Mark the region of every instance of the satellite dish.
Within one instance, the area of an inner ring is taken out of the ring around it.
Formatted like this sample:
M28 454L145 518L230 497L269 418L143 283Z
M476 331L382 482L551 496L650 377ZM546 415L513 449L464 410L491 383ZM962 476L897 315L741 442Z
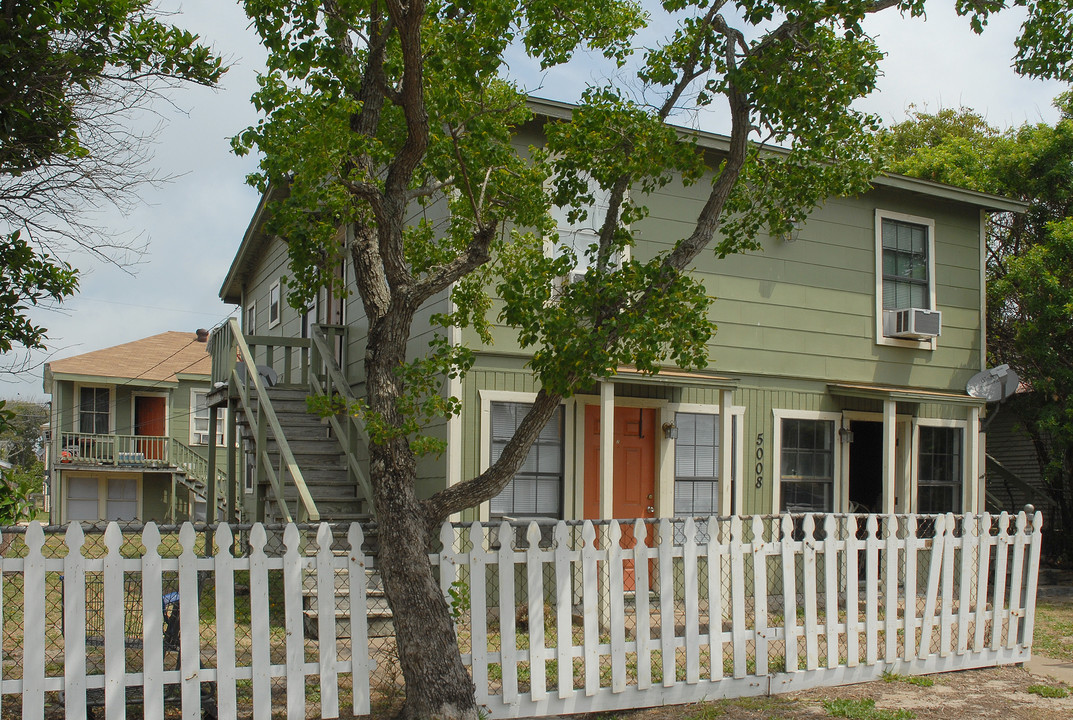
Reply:
M966 391L970 396L983 399L990 403L1003 401L1015 393L1020 383L1020 379L1016 372L1010 368L1007 363L993 368L985 370L975 375L967 382Z

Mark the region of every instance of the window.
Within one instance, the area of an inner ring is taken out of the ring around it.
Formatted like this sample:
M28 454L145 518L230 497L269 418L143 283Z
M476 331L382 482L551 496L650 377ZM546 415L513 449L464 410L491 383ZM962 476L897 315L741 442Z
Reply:
M78 429L79 433L96 434L108 434L110 430L110 389L102 387L81 387L79 401L79 420Z
M556 258L561 257L569 247L576 259L576 264L571 273L584 274L592 267L595 258L587 254L589 247L598 243L599 232L606 217L609 206L609 192L600 188L598 184L589 178L589 192L593 195L594 201L582 207L587 216L571 222L568 216L571 210L569 206L564 207L552 206L551 213L556 224L559 240L555 245L553 251ZM615 267L620 263L621 259L617 254L610 263Z
M896 325L896 311L912 308L936 311L934 247L934 223L932 219L876 210L876 258L877 290L876 305L879 343L898 345L910 343L909 347L920 347L921 339L893 337Z
M207 403L207 390L191 390L191 410L190 441L191 445L208 445L209 435L210 415ZM216 447L223 447L225 442L226 411L217 413L216 442Z
M917 512L925 514L953 512L960 513L962 505L962 480L963 430L958 427L935 427L921 425L919 429L918 456L918 497Z
M94 478L79 478L71 477L67 483L67 522L82 521L95 522L100 519L98 504L98 480Z
M695 516L717 514L720 506L719 471L719 453L720 419L718 415L679 412L674 416L678 434L675 444L674 514L678 516Z
M254 302L249 305L246 310L245 334L250 335L255 334L256 326L256 303Z
M562 518L562 506L564 455L564 416L560 407L543 429L531 448L523 465L499 495L490 501L490 516ZM492 402L490 406L491 422L491 443L490 462L495 463L532 405L523 403Z
M281 312L281 280L277 280L271 287L269 293L269 318L268 327L272 328L280 324Z
M105 520L112 521L132 521L137 519L137 480L133 478L108 478L107 483L107 494Z
M929 228L923 225L882 218L883 308L889 310L912 308L931 309L929 277Z
M834 439L835 425L833 420L782 418L781 423L780 474L781 510L791 512L829 512L833 510L833 489L835 457Z

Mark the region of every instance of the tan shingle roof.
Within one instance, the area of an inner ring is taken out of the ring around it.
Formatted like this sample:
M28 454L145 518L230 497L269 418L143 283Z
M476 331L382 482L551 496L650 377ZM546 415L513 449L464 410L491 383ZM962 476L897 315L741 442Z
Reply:
M178 382L177 374L210 376L211 370L211 358L208 353L206 343L198 342L194 332L172 332L163 333L139 340L51 362L47 365L53 374L84 375L149 381Z

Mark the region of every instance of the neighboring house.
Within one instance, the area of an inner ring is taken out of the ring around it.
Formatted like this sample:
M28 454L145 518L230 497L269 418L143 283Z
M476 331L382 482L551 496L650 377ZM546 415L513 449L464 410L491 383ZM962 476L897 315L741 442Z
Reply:
M44 364L44 391L52 396L47 462L50 479L50 523L103 520L172 522L205 518L205 488L208 475L208 413L205 402L211 364L206 349L207 331L167 333Z
M1020 413L1021 406L1034 400L1031 391L1023 387L1017 393L998 406L989 406L989 416L987 424L987 508L993 512L1002 511L1017 512L1029 503L1044 513L1046 526L1053 532L1062 528L1061 518L1057 504L1044 487L1039 456L1032 438L1025 428Z
M626 367L590 392L566 400L502 495L472 512L472 517L622 518L793 511L946 512L981 511L984 507L983 439L979 430L984 401L965 394L966 381L985 367L984 229L990 211L1023 211L1023 205L998 197L898 176L882 176L860 197L827 199L792 236L762 238L764 250L718 259L710 252L699 257L695 271L717 298L710 310L720 329L711 344L709 369L643 375ZM262 232L266 200L262 200L221 288L222 300L242 307L242 333L258 363L278 370L281 384L307 390L311 386L295 368L306 367L314 384L331 375L319 371L337 361L353 396L362 395L366 326L356 294L341 302L328 296L300 314L284 302L289 272L285 242ZM418 490L423 496L477 474L498 456L538 389L512 330L496 326L493 346L484 346L472 330L453 331L453 340L477 349L477 361L464 379L451 381L450 391L462 400L462 415L433 430L448 442L445 454L421 459ZM639 240L631 253L645 260L689 232L707 191L703 180L690 188L676 182L644 198L650 214L633 226ZM264 463L246 463L244 507L260 516L260 487L273 515L267 454ZM517 132L518 149L541 143L542 122L569 118L570 106L534 100L537 119ZM227 325L213 334L214 380L226 381L237 343ZM423 308L415 322L414 353L427 348L428 316L448 311L443 295ZM309 338L320 331L326 322L333 344L309 361ZM725 137L697 132L698 143L716 158L727 146ZM249 413L234 389L214 394L212 401ZM579 237L590 231L560 220L560 235ZM349 267L335 271L354 290Z

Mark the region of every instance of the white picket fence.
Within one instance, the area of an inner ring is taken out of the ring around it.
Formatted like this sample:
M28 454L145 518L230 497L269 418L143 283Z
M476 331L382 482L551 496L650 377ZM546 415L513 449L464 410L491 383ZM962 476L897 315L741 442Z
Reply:
M443 526L443 551L430 557L456 615L460 649L472 673L478 701L493 718L612 710L773 693L876 679L885 671L912 675L1026 661L1030 654L1041 539L1041 515L994 516L787 516L620 523ZM288 525L281 554L269 554L266 529L256 524L238 545L227 525L215 528L215 555L199 558L199 537L188 524L179 531L180 551L161 557L161 532L150 523L136 540L109 525L102 557L85 557L83 530L72 524L58 554L39 525L27 528L23 556L2 558L4 642L0 682L0 706L21 705L22 718L42 718L48 705L63 704L66 719L86 718L88 704L102 704L107 719L125 718L133 687L147 717L163 717L165 706L181 705L183 719L196 720L211 702L220 717L270 718L273 709L286 708L288 718L369 714L392 696L375 678L377 656L384 670L383 639L371 639L365 617L373 559L364 555L362 527L349 526L345 552L335 552L329 525L308 534ZM331 612L318 613L313 634L305 621L312 594L320 608L353 608L339 624ZM86 605L94 582L103 588L103 606ZM140 628L131 633L132 606L141 614ZM47 609L62 595L62 618ZM183 599L177 619L169 610L177 597ZM11 643L10 624L22 626Z

